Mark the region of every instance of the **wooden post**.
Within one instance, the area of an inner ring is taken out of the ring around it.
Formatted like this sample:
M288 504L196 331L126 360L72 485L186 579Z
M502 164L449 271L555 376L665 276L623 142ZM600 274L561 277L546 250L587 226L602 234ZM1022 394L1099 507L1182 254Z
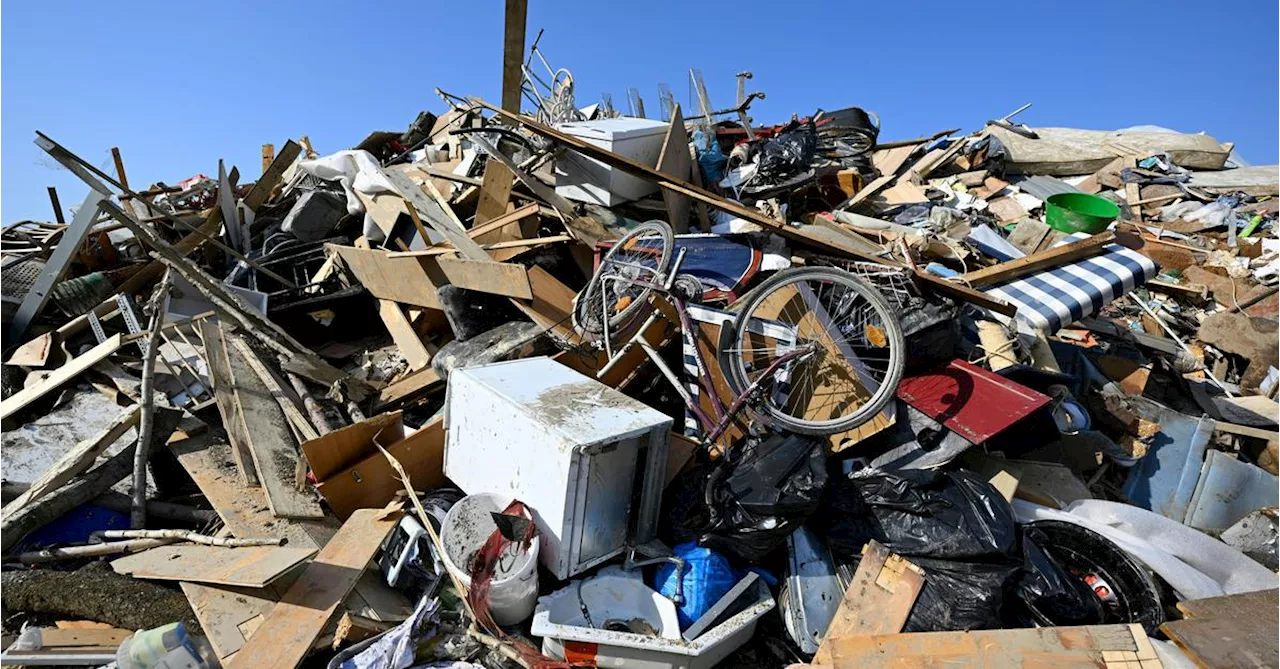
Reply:
M57 192L55 187L49 186L47 189L54 213L56 222L61 225L65 225L66 223L64 215L60 203Z
M262 167L262 173L265 174L274 159L274 144L267 143L262 145L261 149Z
M520 110L523 77L522 70L526 32L527 0L506 0L502 89L501 103L502 109L518 114Z
M111 151L118 179L123 189L129 189L129 187L120 152L118 147L113 147Z

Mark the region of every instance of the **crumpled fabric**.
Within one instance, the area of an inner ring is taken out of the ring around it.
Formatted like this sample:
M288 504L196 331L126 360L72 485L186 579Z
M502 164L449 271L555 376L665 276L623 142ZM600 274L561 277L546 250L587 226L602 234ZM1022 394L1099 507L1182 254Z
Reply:
M1013 508L1020 523L1049 519L1070 522L1098 532L1162 577L1178 594L1180 599L1198 599L1277 588L1278 576L1234 548L1199 531L1150 511L1126 504L1101 500L1079 500L1058 511L1015 498Z
M439 629L433 622L439 611L439 604L435 599L424 597L418 604L413 613L409 618L384 634L368 648L353 657L346 660L340 665L341 669L406 669L414 665L417 642L421 638L434 636ZM433 663L425 666L470 667L469 663Z
M320 179L340 182L345 194L347 210L350 215L364 215L362 232L373 243L385 241L385 235L366 214L365 207L356 192L369 195L385 192L396 192L394 187L381 173L380 163L368 152L363 150L345 150L320 158L300 162L298 166L303 172Z

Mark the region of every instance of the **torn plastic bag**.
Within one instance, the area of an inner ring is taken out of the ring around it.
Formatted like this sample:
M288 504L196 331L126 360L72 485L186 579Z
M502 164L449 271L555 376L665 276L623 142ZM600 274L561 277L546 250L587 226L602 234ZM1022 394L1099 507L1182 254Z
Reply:
M773 137L762 139L755 153L755 159L759 168L757 178L770 183L777 183L799 174L809 171L817 151L818 137L813 121L803 123L794 123Z
M753 564L761 562L818 508L827 480L824 440L793 434L776 434L762 440L748 440L735 448L730 461L702 464L680 475L672 485L665 506L671 513L663 519L666 528L665 535L673 544L695 539L699 546L713 549Z
M996 628L1002 625L1001 607L1004 588L1023 563L1012 509L997 490L984 480L966 471L906 470L895 472L865 469L831 483L821 511L814 518L823 525L833 557L856 564L864 544L873 539L924 569L926 581L902 631L907 632Z

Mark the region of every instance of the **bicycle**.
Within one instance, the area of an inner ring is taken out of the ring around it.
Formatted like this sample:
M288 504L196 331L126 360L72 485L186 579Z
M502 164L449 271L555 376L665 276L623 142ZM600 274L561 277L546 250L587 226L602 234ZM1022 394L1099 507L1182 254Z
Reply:
M623 236L607 251L587 286L574 300L573 321L580 334L604 348L608 361L596 375L601 378L629 352L639 346L681 397L702 430L704 444L713 445L746 407L767 424L805 435L832 435L852 430L881 412L894 394L903 372L905 343L901 326L883 295L851 273L831 266L783 269L741 298L738 315L722 330L716 349L727 384L735 396L726 407L710 378L705 359L695 346L694 355L701 389L708 395L714 417L705 411L658 352L642 335L661 315L655 308L641 327L632 329L653 293L667 298L675 308L683 332L694 332L687 304L699 300L702 288L696 277L679 273L685 250L673 257L674 234L662 221L647 221ZM620 349L615 337L631 333Z

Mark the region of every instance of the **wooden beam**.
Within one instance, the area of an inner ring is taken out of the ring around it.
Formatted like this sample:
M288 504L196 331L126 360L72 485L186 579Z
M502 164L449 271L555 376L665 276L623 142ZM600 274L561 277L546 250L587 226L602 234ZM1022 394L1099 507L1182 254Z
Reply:
M205 349L205 358L209 368L217 408L225 426L233 460L240 475L240 482L245 485L257 485L259 481L249 446L249 439L244 430L244 423L240 415L234 392L235 386L229 360L229 354L221 323L205 318L201 323L201 336Z
M324 512L310 494L298 491L294 485L294 473L298 456L297 444L288 430L283 412L253 370L246 357L253 354L247 346L232 345L227 348L236 406L250 450L258 478L266 494L268 504L274 516L288 518L324 518Z
M768 230L821 251L846 255L862 260L898 267L903 265L870 255L835 237L822 237L803 227L796 227L687 183L671 179L654 169L522 116L505 111L477 98L471 98L472 103L490 110L543 136L565 145L583 155L597 160L639 178L654 182L663 188L687 195L710 206L755 223ZM1014 315L1017 307L962 285L953 283L919 270L914 270L917 280L939 291L960 299L1008 316Z
M123 189L128 189L129 186L120 151L117 147L112 147L111 152L118 180Z
M1115 242L1117 236L1111 231L1106 231L1081 240L1061 245L989 267L967 273L963 277L966 283L976 288L1005 282L1044 270L1068 264L1103 252L1104 246Z
M22 342L28 328L43 310L55 285L61 281L89 230L95 223L101 205L107 201L107 195L92 188L76 213L71 225L65 229L61 238L41 273L23 298L6 332L6 342Z
M264 175L269 169L271 164L274 160L275 154L274 144L267 143L261 146L262 170Z
M522 94L523 76L522 69L526 35L527 0L506 0L505 7L502 88L502 108L519 114Z
M303 660L333 613L351 591L388 534L400 520L401 512L382 509L362 509L353 513L261 623L257 631L242 647L231 664L232 668L281 667L295 667Z

